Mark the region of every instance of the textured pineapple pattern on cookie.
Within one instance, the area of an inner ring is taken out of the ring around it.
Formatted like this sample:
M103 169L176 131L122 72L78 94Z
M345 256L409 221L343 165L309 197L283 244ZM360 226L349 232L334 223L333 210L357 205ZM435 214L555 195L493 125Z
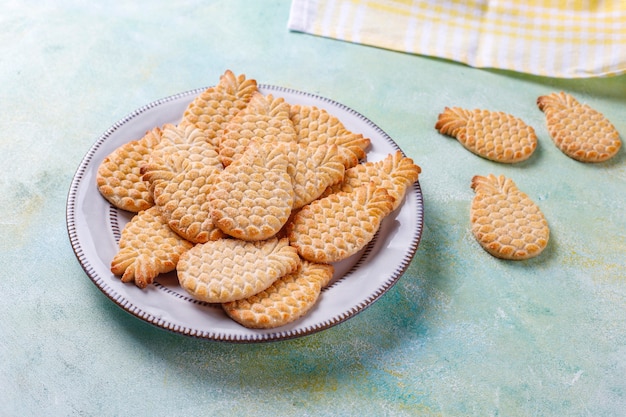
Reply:
M274 238L257 242L247 242L236 239L226 238L197 245L182 256L177 266L178 279L182 288L195 298L210 303L223 303L247 298L266 289L278 279L297 270L301 262L294 248L290 247L288 240Z
M168 227L162 215L156 207L152 207L147 210L138 213L127 223L122 231L118 252L113 259L111 265L111 270L114 275L121 275L122 282L133 282L140 288L144 288L151 283L160 274L169 272L174 270L181 255L191 248L193 244L181 238Z
M383 219L392 211L394 199L385 189L370 183L354 189L350 192L338 192L317 200L305 206L295 214L287 229L290 244L295 247L302 258L312 262L327 263L340 261L356 253L372 240L378 230Z
M191 167L199 168L208 165L222 167L217 151L211 144L207 142L206 137L203 132L199 129L190 125L184 126L169 124L165 124L162 129L162 136L161 141L151 152L150 163L154 160L163 160L166 156L176 154L180 160L188 160ZM181 172L181 166L173 167L177 172Z
M492 255L501 259L520 260L531 258L540 254L546 248L549 238L549 229L547 221L537 205L524 193L520 191L511 179L500 176L474 176L470 185L476 194L471 204L470 219L473 233L477 240L484 249Z
M211 214L214 224L226 234L243 240L256 241L272 237L281 229L291 214L294 198L294 193L290 175L288 171L289 161L286 143L264 143L252 142L241 157L224 169L220 174L211 192Z
M588 105L579 103L572 95L561 92L544 96L540 96L537 100L538 108L544 112L549 133L558 148L569 157L582 162L602 162L616 155L622 145L616 129L605 116Z
M256 80L248 79L243 74L236 76L232 71L228 70L221 76L218 84L205 90L192 101L184 112L180 127L191 125L201 130L210 144L217 149L219 145L219 138L223 135L225 127L235 115L246 107L254 92L258 91Z
M155 162L143 167L144 176L152 185L155 204L165 219L169 227L186 240L196 243L202 243L224 237L223 232L214 225L210 213L210 204L209 195L218 176L221 171L221 165L194 165L191 160L183 158L179 155L175 154L166 156L161 164Z
M96 176L97 188L106 200L114 206L123 210L135 213L150 208L154 203L153 198L148 186L141 178L141 167L150 160L151 151L160 144L162 132L160 128L156 128L147 132L141 139L129 142L119 147L104 159L98 168Z
M528 159L533 153L537 146L537 139L534 129L518 118L506 113L478 109L470 110L457 107L446 108L438 117L435 127L440 133L456 138L465 148L477 155L490 160L503 163L516 163Z
M265 290L248 298L223 304L221 305L229 317L248 328L273 328L285 325L294 321L305 315L316 303L324 286L331 280L334 272L334 267L330 265L312 263L307 261L302 261L301 266L297 271L280 278Z
M313 106L297 105L292 105L291 110L290 117L293 122L298 138L298 142L309 146L330 145L334 144L337 145L340 153L344 159L346 169L354 166L365 157L366 151L369 147L371 143L370 139L364 138L362 134L354 133L345 128L338 118L334 117L325 110Z
M418 178L421 169L418 165L414 164L413 160L404 156L399 150L381 160L374 162L367 162L361 163L347 170L345 173L343 181L331 187L326 191L325 195L340 191L352 191L353 189L369 182L373 182L378 186L385 188L394 199L393 209L398 208L403 201L405 195L407 190Z
M246 108L238 113L228 124L223 135L219 141L219 151L221 160L224 166L228 166L234 160L241 156L251 141L268 142L296 142L297 137L293 123L289 117L290 113L290 105L281 98L275 98L271 95L265 96L259 92L255 92Z
M321 145L314 147L298 143L292 143L287 148L289 160L289 174L291 178L294 191L294 197L293 210L298 209L320 197L327 188L343 180L345 171L344 158L339 154L337 145Z

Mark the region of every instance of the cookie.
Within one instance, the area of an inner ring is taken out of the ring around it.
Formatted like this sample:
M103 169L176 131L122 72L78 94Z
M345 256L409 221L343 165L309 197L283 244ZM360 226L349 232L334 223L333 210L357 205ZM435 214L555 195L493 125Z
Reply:
M474 176L471 183L471 187L476 193L471 205L470 216L472 231L480 245L489 253L498 258L512 260L522 260L537 256L544 250L548 243L550 230L547 221L538 206L524 193L520 191L512 180L503 176L496 177L492 174L486 177L482 176Z
M373 183L368 183L349 192L338 192L317 200L303 207L293 218L287 229L290 244L295 247L302 258L312 262L323 263L328 263L340 261L356 253L372 240L377 232L384 217L392 211L394 199L385 188L378 187Z
M322 145L314 147L298 143L293 143L288 145L289 164L288 169L292 182L294 193L293 209L298 209L320 197L327 188L342 181L344 177L345 167L345 162L336 145Z
M226 238L197 245L181 256L176 269L181 287L196 299L211 303L225 303L250 297L266 289L278 279L297 270L301 262L294 248L290 247L287 239L271 239L255 242L247 242L236 239Z
M255 92L245 109L241 111L228 123L224 133L219 142L219 152L221 160L224 166L228 166L235 159L241 156L251 141L270 142L296 142L297 136L292 122L290 118L290 105L281 98L275 98L271 95L265 96L259 92Z
M184 111L180 125L184 127L191 125L203 132L208 142L215 148L219 148L219 138L223 135L225 127L235 115L246 107L254 92L258 91L256 80L246 78L244 74L236 76L231 70L227 70L220 78L219 82L216 86L208 88L197 96Z
M537 100L537 104L540 110L544 112L549 133L557 147L566 155L573 159L583 162L600 162L608 160L617 154L621 146L621 141L617 130L604 115L586 104L582 104L569 94L561 92L544 96L540 96Z
M143 167L142 171L144 179L151 183L155 203L170 228L183 238L194 243L202 243L224 237L224 233L214 225L210 213L210 205L209 196L215 182L222 168L218 161L218 155L214 152L214 159L218 164L194 164L193 160L184 157L177 153L172 155L165 155L163 160L155 160L151 163Z
M259 328L263 329L280 327L301 318L316 304L322 289L332 278L334 271L334 266L302 261L300 269L277 280L267 289L245 299L222 304L223 308L227 315L237 322L248 328Z
M189 160L193 167L201 167L205 165L218 166L222 166L218 156L218 150L206 141L206 137L203 131L191 125L182 126L182 125L167 124L162 127L161 142L152 149L149 161L153 159L158 159L163 160L166 155L178 154L181 159Z
M533 128L520 119L504 112L497 112L477 109L469 110L457 107L446 108L438 117L435 127L440 133L456 138L466 149L477 155L489 160L504 163L516 163L528 159L533 153L537 146L537 138Z
M121 275L122 282L134 282L137 287L144 288L151 284L159 274L166 273L174 270L182 254L192 248L193 244L181 238L168 227L162 215L156 207L152 207L135 215L123 228L119 245L119 250L111 262L111 270L114 275Z
M371 144L370 139L363 137L363 135L349 131L341 122L338 118L332 115L325 110L314 106L298 105L293 105L291 108L290 117L293 122L298 138L298 142L308 146L330 145L334 144L338 146L340 153L344 159L346 169L354 166L365 157L367 150Z
M329 188L324 194L327 195L335 192L344 191L349 192L355 188L367 183L372 182L378 186L385 188L394 199L393 210L399 207L403 201L407 190L418 178L421 171L420 167L414 163L412 159L405 156L399 150L376 162L364 162L346 170L343 181Z
M149 161L152 150L161 142L162 131L159 127L147 132L142 138L123 144L105 158L98 168L96 176L96 182L98 190L105 199L114 206L123 210L136 213L149 208L154 204L152 194L147 184L141 178L141 167Z
M251 241L263 240L272 237L283 227L290 215L294 199L294 192L288 169L289 161L286 142L266 143L252 142L241 157L224 169L218 177L211 194L211 214L214 224L226 234L239 239Z

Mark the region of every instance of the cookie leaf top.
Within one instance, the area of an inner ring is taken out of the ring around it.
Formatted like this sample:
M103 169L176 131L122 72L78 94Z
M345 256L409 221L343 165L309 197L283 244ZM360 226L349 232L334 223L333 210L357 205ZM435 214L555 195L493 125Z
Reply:
M289 154L289 173L291 177L294 190L294 202L293 209L298 209L318 198L327 188L343 180L345 171L344 158L339 154L337 145L320 145L316 147L307 146L303 144L293 143L287 147Z
M181 255L191 248L193 244L183 239L171 230L159 210L154 206L135 215L124 227L119 244L119 250L111 262L111 271L116 275L121 275L122 282L133 282L141 289L152 283L159 274L169 272L175 269Z
M343 181L329 188L325 194L341 191L348 192L358 187L371 182L386 189L390 195L394 197L394 210L400 206L403 201L407 188L417 180L421 170L419 166L415 164L411 158L406 157L400 151L387 155L384 159L374 162L364 162L346 170Z
M256 80L246 78L243 74L237 76L228 69L220 78L219 82L216 86L208 88L194 99L183 113L183 119L179 125L183 126L191 125L201 130L210 144L216 148L219 146L219 140L228 122L240 111L246 107L254 92L258 91Z

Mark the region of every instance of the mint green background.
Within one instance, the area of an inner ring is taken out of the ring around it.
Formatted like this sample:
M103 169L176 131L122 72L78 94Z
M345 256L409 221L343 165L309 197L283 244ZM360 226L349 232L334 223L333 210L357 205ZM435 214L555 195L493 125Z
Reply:
M481 70L434 58L415 56L287 31L290 1L106 1L0 1L0 232L0 416L52 415L67 416L311 415L538 416L621 416L626 408L626 149L606 163L587 165L568 159L553 146L535 101L539 95L564 90L603 112L626 137L626 77L580 80L550 79L496 70ZM268 344L244 345L204 341L179 336L149 325L118 308L90 282L75 258L66 231L65 204L72 177L86 151L108 127L138 107L165 96L215 83L226 68L260 81L315 93L352 107L379 125L422 167L421 183L425 201L425 226L420 248L404 277L375 304L346 323L306 338ZM469 186L472 175L506 174L541 207L552 229L550 244L541 257L518 263L496 260L481 249L471 235L468 214L473 193ZM433 129L438 114L446 105L501 110L518 116L536 129L540 145L529 161L509 167L478 158Z

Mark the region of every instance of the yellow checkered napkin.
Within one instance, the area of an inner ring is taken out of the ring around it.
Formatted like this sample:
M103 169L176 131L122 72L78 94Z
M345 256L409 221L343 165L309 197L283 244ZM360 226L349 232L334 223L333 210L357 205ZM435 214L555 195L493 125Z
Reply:
M293 0L288 25L290 30L394 50L449 59L480 68L497 68L551 77L574 78L616 75L626 73L626 0L386 0Z

